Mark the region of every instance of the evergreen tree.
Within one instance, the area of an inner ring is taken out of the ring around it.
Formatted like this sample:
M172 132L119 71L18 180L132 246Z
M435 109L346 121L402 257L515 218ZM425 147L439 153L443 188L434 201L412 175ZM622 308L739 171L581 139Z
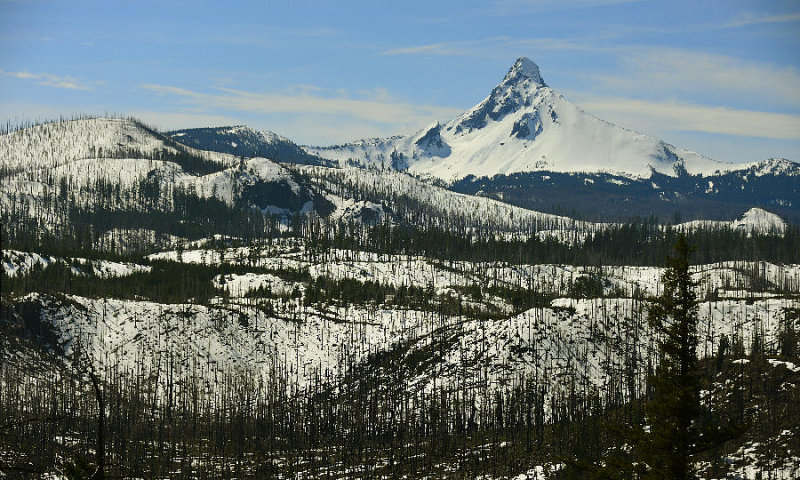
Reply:
M661 337L659 344L660 363L651 381L654 387L654 397L647 407L647 420L650 426L650 433L646 436L643 455L650 468L647 478L679 480L695 478L691 457L700 436L699 426L701 414L700 393L700 379L696 350L698 344L697 325L697 302L694 283L689 270L689 257L692 250L684 235L680 235L674 247L674 253L667 260L667 268L662 277L664 289L650 310L650 320Z

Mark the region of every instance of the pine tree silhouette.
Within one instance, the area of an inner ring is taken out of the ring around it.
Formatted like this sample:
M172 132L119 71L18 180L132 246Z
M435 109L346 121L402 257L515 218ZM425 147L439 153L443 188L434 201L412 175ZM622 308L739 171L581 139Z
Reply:
M689 259L692 249L684 235L679 235L672 255L668 257L666 270L663 275L664 290L651 307L649 320L662 337L659 343L660 364L651 380L655 388L654 398L647 407L647 420L650 425L650 432L645 443L643 454L650 468L647 478L680 480L695 478L692 462L692 453L698 441L700 434L698 421L701 415L700 392L700 375L696 353L698 343L697 326L697 302L695 288L689 269Z

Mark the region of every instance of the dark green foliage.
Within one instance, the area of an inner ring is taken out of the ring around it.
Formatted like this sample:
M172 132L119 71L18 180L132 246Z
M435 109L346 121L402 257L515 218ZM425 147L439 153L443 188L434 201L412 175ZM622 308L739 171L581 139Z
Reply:
M604 296L604 283L602 278L596 275L585 275L577 278L570 288L569 296L576 298L598 298Z
M73 256L96 257L100 251L107 250L109 246L98 243L105 233L115 229L134 231L138 229L149 230L161 235L171 235L188 239L197 239L219 234L234 236L245 239L264 238L277 231L278 218L247 208L232 207L216 198L203 198L184 188L178 187L171 189L169 206L162 205L165 195L156 179L143 179L137 189L136 207L124 208L108 206L103 202L92 208L80 207L74 204L63 205L62 221L45 229L40 224L41 219L3 214L3 247L69 257ZM146 240L138 244L128 245L124 251L132 253L146 253L154 250L155 246ZM104 257L114 257L113 249L110 254Z
M238 203L246 210L253 206L259 209L263 210L269 207L275 207L294 212L300 212L308 201L313 201L314 210L322 215L329 215L336 207L322 195L312 195L312 191L308 188L300 188L296 191L288 181L284 179L269 182L259 179L251 184L245 184L240 193ZM293 180L303 182L299 177Z
M597 272L592 272L586 275L579 276L569 288L568 296L575 298L590 298L617 297L624 296L620 290L612 287L611 283L608 279L603 277L602 271L598 270Z
M363 282L358 280L352 279L333 280L323 276L320 276L310 282L306 292L304 300L307 305L321 303L328 303L332 301L344 306L354 303L364 303L369 302L377 304L381 304L385 301L387 292L392 290L377 283L368 280Z
M95 156L102 158L130 158L148 160L154 160L177 163L188 174L200 176L218 172L227 168L225 164L188 151L182 146L175 143L164 137L162 137L168 145L171 143L176 149L164 149L149 151L142 151L135 149L121 147L112 151L105 151L99 150L93 152ZM154 135L161 137L159 133L151 132Z
M588 236L583 243L569 245L552 239L540 239L534 235L524 240L498 240L493 233L487 232L483 235L454 227L420 226L379 224L374 226L338 223L311 229L310 245L324 245L328 248L363 250L389 254L414 254L446 260L464 260L476 262L500 261L515 264L561 263L575 265L661 265L679 236L679 232L653 223L635 223L618 225ZM687 241L695 246L694 261L698 263L712 263L730 260L764 260L779 263L800 263L800 226L790 226L783 237L771 235L754 235L729 229L699 230L686 234Z
M55 262L46 267L36 264L28 274L9 278L3 285L3 296L15 297L34 292L45 294L68 294L94 298L104 297L137 300L148 300L163 303L205 303L213 296L221 293L212 286L211 280L220 272L225 270L218 267L163 261L152 262L150 272L137 272L126 276L103 278L84 273L77 273L69 263ZM87 269L78 263L78 268Z
M164 161L173 162L181 166L184 172L194 175L200 176L218 172L223 170L227 167L220 162L208 159L196 154L190 153L184 150L173 151L164 149L146 156L137 155L129 158L150 158Z
M787 309L782 320L780 329L778 336L779 355L792 359L798 359L800 356L800 332L797 331L796 323L800 318L800 310L796 309Z
M255 131L245 127L220 127L218 128L198 128L173 131L165 133L168 137L183 144L203 150L214 151L246 157L263 157L274 161L301 164L330 166L331 162L314 155L307 154L303 149L287 139L266 137Z
M661 336L659 347L659 363L655 375L651 380L655 390L654 397L648 404L647 418L650 428L642 451L649 467L648 478L681 480L694 478L692 455L699 445L701 412L700 395L700 375L697 366L697 302L694 282L689 271L691 249L686 238L681 234L674 247L674 254L668 257L666 270L663 276L663 293L656 299L650 311L650 322Z
M638 179L604 173L569 173L542 171L480 177L468 176L452 184L449 188L460 193L487 195L529 209L596 221L626 221L631 218L656 216L664 220L681 218L685 220L702 219L728 220L740 216L750 207L759 206L774 212L794 223L800 222L800 215L794 205L800 204L800 188L797 181L800 165L786 160L786 167L777 173L757 174L759 167L704 176L700 175L681 174L674 176L653 172L650 177Z
M438 312L443 315L465 315L475 318L488 318L507 317L506 313L502 313L493 305L487 303L478 307L464 306L464 298L447 294L439 295L435 293L432 287L404 286L395 287L367 280L345 279L336 280L321 276L308 282L303 301L306 306L315 305L323 307L331 303L342 306L357 304L385 305L389 307ZM550 300L529 290L500 287L486 288L487 293L494 295L510 302L515 311L521 311L536 305L542 306ZM480 288L475 286L465 290L473 295L480 295ZM260 291L250 295L257 297L261 296L270 297L268 292Z
M91 477L96 469L91 466L85 457L79 454L75 454L72 460L64 465L64 475L69 480L84 480Z
M531 288L511 288L503 286L492 286L485 288L485 293L489 295L493 295L508 301L516 312L527 310L536 307L549 307L553 297L552 295L545 295Z

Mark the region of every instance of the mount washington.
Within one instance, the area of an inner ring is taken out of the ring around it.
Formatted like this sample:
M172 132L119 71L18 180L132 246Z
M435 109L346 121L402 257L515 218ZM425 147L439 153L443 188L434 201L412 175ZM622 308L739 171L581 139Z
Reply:
M602 172L635 177L647 177L654 171L673 175L677 168L684 168L690 173L712 174L716 171L734 169L737 165L716 162L696 153L676 148L661 141L605 122L584 112L546 84L536 64L524 57L516 61L500 84L495 87L487 98L463 114L443 124L435 123L410 136L368 140L338 147L309 150L319 156L343 162L351 158L379 163L391 158L395 168L452 182L470 175L487 176L544 170L559 172Z

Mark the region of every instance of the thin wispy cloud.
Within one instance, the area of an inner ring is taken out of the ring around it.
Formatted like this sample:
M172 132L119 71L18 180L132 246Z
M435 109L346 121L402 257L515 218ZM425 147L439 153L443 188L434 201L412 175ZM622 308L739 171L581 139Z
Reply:
M608 88L628 93L657 92L664 96L689 93L701 96L718 98L724 96L744 100L783 106L800 107L800 71L792 66L779 66L767 63L748 61L728 56L676 49L655 48L651 49L633 49L620 60L620 73L616 75L598 75L593 78Z
M383 51L379 55L406 55L423 54L446 55L457 55L469 52L468 47L481 43L490 43L494 41L492 38L486 40L455 42L444 42L396 48Z
M162 95L170 95L180 97L186 101L202 105L239 111L246 111L266 114L281 113L313 113L327 115L345 115L364 120L385 123L407 122L422 118L430 120L443 116L455 115L459 110L446 107L415 104L393 100L387 94L385 90L377 89L371 92L367 98L356 98L345 96L324 96L311 94L322 90L317 87L313 88L306 86L297 93L257 93L228 88L217 88L214 93L205 93L167 85L145 84L140 88Z
M159 95L172 95L182 97L196 98L201 99L206 97L207 95L190 90L178 87L155 84L141 84L140 88L150 91Z
M111 109L123 113L140 110L177 128L181 119L195 126L202 121L235 121L274 130L303 142L343 141L371 136L410 133L432 121L448 119L481 100L520 54L537 61L548 84L559 92L657 102L675 101L687 105L723 106L737 110L800 114L800 60L795 47L800 27L800 5L794 0L779 2L659 2L639 0L489 0L485 2L430 2L415 9L389 2L322 4L318 2L252 2L245 11L210 3L188 15L182 2L162 2L159 16L130 4L121 10L94 8L91 4L0 0L0 47L0 82L22 103L46 102L58 113ZM6 115L29 116L28 106L0 109ZM773 148L766 139L754 139L767 157ZM793 141L792 152L800 151L800 141ZM107 87L94 81L106 78Z
M460 113L460 109L432 105L414 104L395 99L386 90L378 88L373 90L360 92L356 97L340 91L333 91L310 85L298 85L285 92L273 93L259 93L229 88L216 88L209 92L201 92L168 85L146 84L139 88L176 101L184 108L202 109L204 114L229 115L233 112L264 115L280 115L282 124L294 122L301 117L306 131L305 138L309 138L308 131L315 132L333 126L340 132L356 130L348 126L356 125L360 128L366 128L356 138L374 133L396 133L420 128L434 120L446 119Z
M724 25L722 26L732 28L762 24L787 23L800 21L800 12L795 13L775 14L758 13L750 12L740 15Z
M796 115L715 107L674 102L659 102L617 97L585 98L581 105L588 110L602 117L612 119L621 125L636 130L651 132L660 130L667 131L690 131L723 134L746 137L754 137L789 140L800 140L800 115Z
M618 47L603 47L598 45L599 38L584 39L544 38L525 38L496 37L478 40L445 42L400 47L382 51L379 55L424 55L505 58L513 57L516 52L527 50L576 50L589 51L614 50Z
M39 85L72 90L93 90L94 86L79 83L77 80L69 76L62 76L46 73L33 73L25 71L13 72L9 72L0 70L0 76L4 76L9 77L26 80L33 80Z

